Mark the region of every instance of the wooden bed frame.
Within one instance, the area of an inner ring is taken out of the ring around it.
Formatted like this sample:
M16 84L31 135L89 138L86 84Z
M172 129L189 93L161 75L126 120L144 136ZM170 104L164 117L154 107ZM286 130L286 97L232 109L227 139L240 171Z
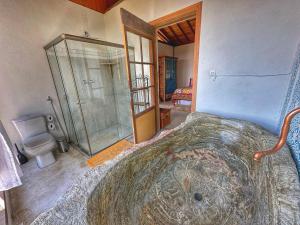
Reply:
M193 93L192 89L193 83L193 79L191 78L190 77L189 86L185 88L180 88L176 89L172 96L172 102L175 108L185 111L189 111L189 113L192 109ZM190 89L191 93L191 95L187 94L188 95L182 94L182 98L179 93L179 97L178 94L176 96L176 91L180 90L181 89L188 89L186 88ZM179 104L180 99L181 100L189 101L192 103L189 105L185 105Z

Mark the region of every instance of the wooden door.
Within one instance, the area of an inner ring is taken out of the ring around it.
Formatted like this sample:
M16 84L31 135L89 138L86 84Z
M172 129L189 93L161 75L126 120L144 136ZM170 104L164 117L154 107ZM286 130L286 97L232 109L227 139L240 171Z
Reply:
M123 40L125 49L127 73L131 95L131 104L132 120L134 132L134 139L135 143L139 143L151 139L156 133L158 129L157 123L158 105L157 97L156 70L157 67L155 45L156 42L155 37L155 28L149 24L125 10L121 8L121 17L123 25Z

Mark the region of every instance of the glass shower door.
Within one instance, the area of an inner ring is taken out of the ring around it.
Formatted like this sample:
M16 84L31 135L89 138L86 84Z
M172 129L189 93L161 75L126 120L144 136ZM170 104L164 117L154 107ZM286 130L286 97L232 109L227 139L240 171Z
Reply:
M67 40L67 43L69 51L75 79L78 91L79 99L85 121L91 149L91 154L94 154L120 140L119 129L118 115L116 107L116 103L112 70L112 64L109 53L108 46L82 42L71 40Z
M54 46L54 49L56 56L61 76L62 85L64 89L65 94L65 98L67 102L70 117L73 122L73 127L75 131L77 142L80 148L88 154L90 154L89 140L87 135L85 131L86 129L85 124L80 105L80 101L77 88L73 75L73 70L65 41L61 41L61 42Z
M67 101L67 97L61 75L60 69L56 55L56 53L54 47L52 47L46 50L48 60L53 78L54 83L62 112L62 116L65 123L66 132L68 140L76 144L78 144L78 140L74 128L74 122L72 118L70 109Z
M130 93L126 74L124 49L122 45L102 41L73 35L63 34L44 47L46 51L60 105L63 118L69 140L80 147L81 150L91 156L124 138L130 137L132 133L130 98Z

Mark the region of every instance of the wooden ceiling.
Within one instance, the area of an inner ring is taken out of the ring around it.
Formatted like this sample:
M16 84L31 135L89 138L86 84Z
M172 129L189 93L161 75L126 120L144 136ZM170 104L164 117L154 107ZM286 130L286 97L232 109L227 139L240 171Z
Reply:
M195 18L194 18L183 21L161 28L157 31L158 33L158 39L160 42L174 46L177 46L186 44L193 43L195 39L195 22L196 22Z
M104 14L106 12L122 1L123 0L69 0L75 3L83 6L96 11Z

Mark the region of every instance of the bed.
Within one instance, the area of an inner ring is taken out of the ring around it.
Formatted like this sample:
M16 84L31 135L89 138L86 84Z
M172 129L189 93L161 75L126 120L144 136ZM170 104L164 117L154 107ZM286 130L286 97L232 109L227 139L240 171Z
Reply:
M189 87L177 88L172 95L172 102L176 108L177 105L178 106L191 106L192 98L192 79L190 79L190 82Z

